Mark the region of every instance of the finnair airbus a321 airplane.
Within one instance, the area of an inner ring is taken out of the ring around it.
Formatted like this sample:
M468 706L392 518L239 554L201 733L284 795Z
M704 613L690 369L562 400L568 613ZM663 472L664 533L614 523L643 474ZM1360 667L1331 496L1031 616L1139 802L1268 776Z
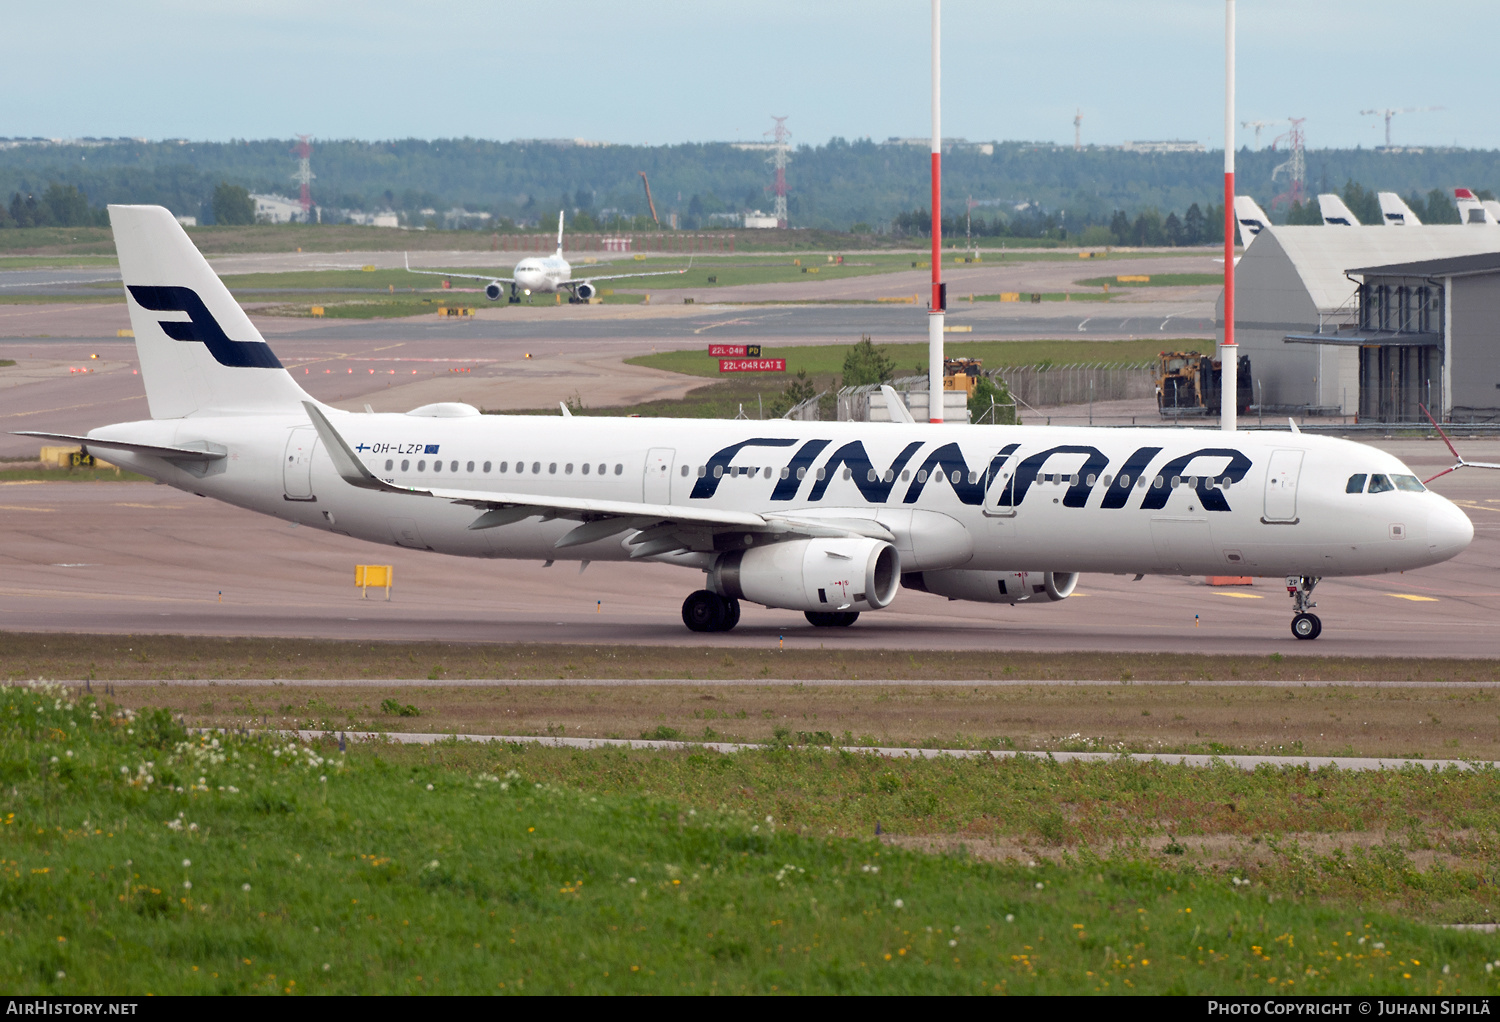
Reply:
M348 413L315 401L299 388L166 208L112 205L109 210L152 419L100 427L85 437L29 432L25 435L80 442L111 461L187 491L306 525L382 543L481 558L657 561L702 573L681 612L689 629L722 632L738 623L740 600L803 612L814 626L842 626L891 604L902 586L958 599L1000 604L1065 600L1082 572L1284 576L1292 599L1294 636L1311 640L1322 630L1310 597L1320 578L1400 571L1442 562L1467 548L1474 529L1461 509L1429 490L1396 457L1358 443L1295 433L835 422L567 418L484 415L464 403L433 404L402 414Z
M610 280L669 275L683 275L687 270L643 272L574 278L571 265L563 256L564 211L559 211L557 246L554 255L543 257L529 257L519 261L513 271L514 277L504 277L412 269L407 261L406 269L411 273L485 281L484 294L489 301L498 301L505 293L504 285L509 285L510 303L519 302L523 294L569 292L571 301L586 301L597 294L596 282Z

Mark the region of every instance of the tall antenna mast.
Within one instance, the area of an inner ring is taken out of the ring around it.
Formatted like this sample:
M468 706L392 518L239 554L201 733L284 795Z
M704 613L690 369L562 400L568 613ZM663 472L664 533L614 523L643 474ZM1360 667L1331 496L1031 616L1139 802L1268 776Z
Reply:
M310 183L314 176L310 169L310 156L312 149L310 142L311 135L298 134L299 144L292 150L293 154L299 157L299 168L292 178L300 183L300 204L303 216L303 222L310 222L311 218L312 203L310 195Z
M789 160L789 146L786 140L792 135L785 127L786 116L771 116L776 123L775 128L763 134L773 136L774 144L773 155L769 161L775 169L774 191L775 201L773 214L777 222L778 228L784 229L788 227L787 190L785 170Z
M929 423L944 422L943 380L944 372L944 351L945 289L941 281L941 123L940 119L941 99L941 49L940 44L941 0L931 0L932 96L931 188L932 194L931 221L931 296L929 310Z
M1236 221L1234 216L1235 182L1235 0L1226 0L1225 82L1224 283L1224 333L1220 351L1221 373L1221 430L1229 432L1236 431L1238 390L1237 378L1238 352L1235 336L1235 311L1234 294L1235 272L1234 258Z
M1288 160L1274 168L1272 172L1272 181L1284 171L1288 172L1290 180L1288 190L1272 198L1272 210L1281 205L1290 205L1303 202L1306 194L1305 136L1301 126L1307 118L1288 118L1291 127L1288 133L1278 137L1272 145L1273 149L1284 139L1289 141L1291 150Z

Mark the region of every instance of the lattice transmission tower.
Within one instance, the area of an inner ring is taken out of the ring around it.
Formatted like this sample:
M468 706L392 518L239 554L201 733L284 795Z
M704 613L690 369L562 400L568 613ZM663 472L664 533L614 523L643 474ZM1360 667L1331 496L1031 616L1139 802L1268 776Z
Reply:
M312 201L310 195L310 182L315 177L310 168L310 156L312 149L310 142L312 136L299 134L299 143L291 152L299 158L299 169L291 178L300 183L300 203L304 222L311 222Z
M789 162L790 147L786 140L792 136L785 126L786 116L771 116L776 123L774 129L763 133L773 137L774 146L772 156L767 162L775 168L774 192L775 202L773 213L779 228L784 229L788 227L786 167Z
M1305 139L1302 126L1307 118L1287 118L1291 126L1289 131L1275 139L1270 148L1274 151L1284 139L1289 144L1290 152L1288 160L1274 168L1272 174L1273 183L1282 172L1287 172L1289 179L1287 190L1272 198L1272 208L1304 203L1306 199Z

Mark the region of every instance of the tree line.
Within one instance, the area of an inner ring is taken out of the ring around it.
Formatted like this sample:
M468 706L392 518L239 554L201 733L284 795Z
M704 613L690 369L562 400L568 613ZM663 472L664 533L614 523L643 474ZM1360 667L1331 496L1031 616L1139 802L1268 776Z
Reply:
M561 208L585 214L596 224L629 223L649 215L639 173L647 172L662 220L676 212L680 226L696 230L728 225L735 213L772 206L772 175L764 151L738 149L728 142L662 146L584 146L468 139L314 140L312 200L325 209L395 210L419 224L426 210L468 209L520 227L543 224ZM1074 238L1088 226L1109 227L1117 209L1134 223L1151 209L1159 211L1164 235L1171 210L1187 235L1186 210L1207 196L1219 188L1221 153L1147 153L1006 141L986 150L956 145L944 158L945 209L962 210L970 198L979 203L969 229L1034 237L1065 231ZM102 145L20 145L0 150L0 195L35 195L40 204L49 182L75 186L97 206L109 202L157 203L206 223L215 218L214 190L224 182L255 192L290 193L293 139L214 143L121 141ZM896 219L928 198L928 154L924 147L835 138L820 146L799 146L790 154L788 206L794 228L901 230ZM1306 151L1309 182L1370 181L1379 189L1426 196L1433 189L1500 187L1500 161L1492 151L1456 150L1392 153L1355 149ZM1271 176L1285 152L1242 150L1237 157L1241 187L1265 206L1285 185ZM1141 227L1149 233L1154 218L1146 216Z
M0 206L0 228L104 226L108 221L106 210L91 206L85 193L75 185L66 185L53 181L41 194L14 192L8 204Z

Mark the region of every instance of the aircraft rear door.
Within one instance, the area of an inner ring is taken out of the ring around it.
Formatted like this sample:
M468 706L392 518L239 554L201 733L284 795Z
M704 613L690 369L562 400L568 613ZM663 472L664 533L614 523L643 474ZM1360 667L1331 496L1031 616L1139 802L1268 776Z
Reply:
M675 450L666 448L653 448L648 452L643 487L643 499L645 503L663 505L671 503L671 474L675 456Z
M311 477L312 457L318 441L316 429L311 425L295 427L291 432L286 446L283 464L284 491L285 499L297 501L316 501L312 491Z
M1279 449L1272 452L1267 471L1266 484L1262 522L1268 524L1297 524L1297 486L1304 455L1303 451Z

